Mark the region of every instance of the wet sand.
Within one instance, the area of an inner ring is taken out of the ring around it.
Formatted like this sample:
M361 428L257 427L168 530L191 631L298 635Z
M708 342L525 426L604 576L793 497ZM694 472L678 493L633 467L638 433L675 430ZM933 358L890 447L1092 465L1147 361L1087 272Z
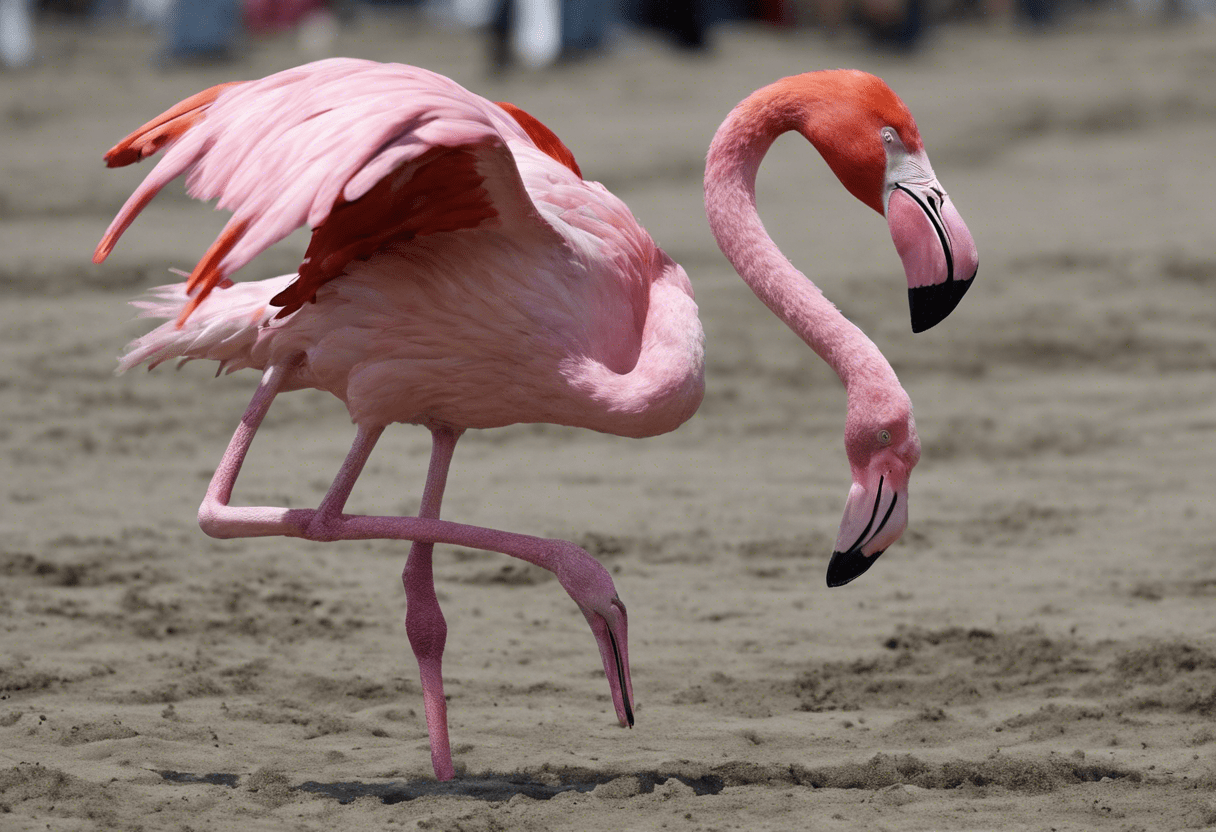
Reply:
M3 77L0 209L0 646L0 829L343 829L1147 830L1216 828L1216 651L1211 612L1216 592L1216 255L1213 226L1216 28L1163 28L1112 17L1079 22L1050 35L951 27L914 61L874 55L848 42L741 27L720 30L714 59L688 59L641 38L606 58L539 74L487 80L477 39L401 17L365 17L338 36L337 53L420 64L540 116L573 148L586 175L613 188L692 278L707 333L707 398L697 417L674 434L642 442L541 425L468 434L459 447L443 511L448 519L579 541L608 566L628 607L638 726L617 728L593 641L578 610L550 575L501 556L440 547L436 583L449 626L445 671L458 780L441 786L432 777L416 667L403 631L402 544L207 539L195 525L195 507L257 380L248 373L214 379L202 364L113 377L114 355L143 328L125 301L196 261L225 220L175 188L161 195L101 268L88 262L94 243L146 168L106 171L99 156L121 136L185 96L220 81L257 77L305 60L290 37L262 41L232 65L154 71L146 33L53 26L42 31L43 65ZM827 590L823 576L850 480L842 443L844 396L834 375L756 300L717 251L700 207L703 155L717 123L749 91L786 74L846 64L881 74L912 107L935 167L979 243L978 284L944 324L912 336L902 274L884 222L847 195L801 138L780 139L760 172L760 213L779 244L885 351L913 399L924 452L912 479L910 530L868 574L846 588ZM339 402L309 391L279 398L256 442L235 497L245 503L316 506L354 435ZM430 440L423 429L398 425L387 432L351 500L351 512L416 511ZM259 278L291 269L305 239L297 235L246 270Z

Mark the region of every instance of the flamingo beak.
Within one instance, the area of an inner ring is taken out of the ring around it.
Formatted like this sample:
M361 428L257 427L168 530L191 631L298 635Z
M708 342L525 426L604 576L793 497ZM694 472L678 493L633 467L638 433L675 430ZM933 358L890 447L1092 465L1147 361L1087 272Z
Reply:
M906 181L894 183L889 194L886 213L893 241L905 268L913 333L925 331L945 319L954 309L972 284L978 269L978 255L974 240L954 205L934 177L923 183Z
M908 517L906 483L903 488L894 487L883 474L871 488L855 481L849 492L839 533L827 571L827 586L832 587L843 586L867 571L884 551L897 540L906 528Z
M634 727L633 695L628 654L627 625L627 614L624 604L614 596L602 613L594 612L579 604L597 640L605 673L618 720L622 727Z

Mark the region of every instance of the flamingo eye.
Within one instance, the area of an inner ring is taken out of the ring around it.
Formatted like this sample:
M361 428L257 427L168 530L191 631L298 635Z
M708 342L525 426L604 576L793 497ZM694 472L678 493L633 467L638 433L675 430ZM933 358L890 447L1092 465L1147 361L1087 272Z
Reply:
M892 437L890 431L883 429L878 432L877 437L880 444L881 445L885 446L890 444Z
M892 144L894 141L894 131L890 128L884 128L881 132L883 140L886 144Z

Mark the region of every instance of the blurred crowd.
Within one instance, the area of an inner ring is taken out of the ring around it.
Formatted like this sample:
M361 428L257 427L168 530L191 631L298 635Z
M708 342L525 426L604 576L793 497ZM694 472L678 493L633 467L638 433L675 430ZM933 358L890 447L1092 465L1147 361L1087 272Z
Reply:
M832 36L846 30L859 32L876 48L910 52L921 46L930 27L944 21L972 18L1046 29L1074 9L1121 2L1146 19L1216 19L1216 0L395 0L402 5L419 7L435 20L482 29L486 34L488 67L496 73L518 66L537 68L577 60L609 50L623 32L645 28L662 33L675 48L697 53L710 49L712 25L729 20L759 20L778 27L819 27ZM358 12L357 2L390 3L394 0L0 0L0 68L21 68L37 61L36 22L39 15L52 14L91 18L123 18L156 26L163 36L158 60L168 63L225 59L251 35L297 31L303 52L313 58L326 54L341 24Z

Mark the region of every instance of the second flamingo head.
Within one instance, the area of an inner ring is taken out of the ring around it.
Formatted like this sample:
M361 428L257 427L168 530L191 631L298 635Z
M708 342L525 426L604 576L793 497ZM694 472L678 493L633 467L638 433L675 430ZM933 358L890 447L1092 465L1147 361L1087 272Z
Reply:
M820 106L805 109L797 128L814 144L849 192L887 218L892 239L906 271L912 331L923 332L948 317L969 288L978 270L978 253L973 237L932 169L917 127L906 105L880 78L857 70L835 70L794 76L777 83L792 86L798 102L816 101Z
M920 459L920 446L910 400L901 388L888 389L875 396L866 396L866 406L854 406L852 395L845 431L845 444L853 479L827 574L827 584L832 587L844 585L864 573L902 534L908 524L909 474Z

